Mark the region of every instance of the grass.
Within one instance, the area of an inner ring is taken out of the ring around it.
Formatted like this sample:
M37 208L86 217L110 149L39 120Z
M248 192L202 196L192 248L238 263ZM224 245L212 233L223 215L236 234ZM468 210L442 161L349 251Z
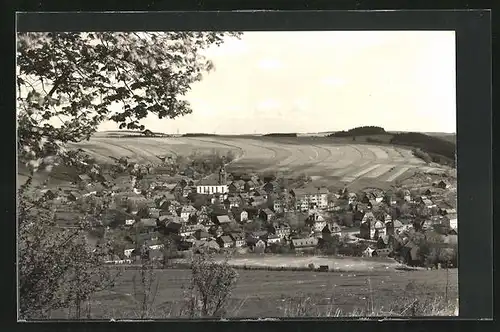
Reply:
M410 271L378 271L346 273L334 272L327 273L307 271L294 271L238 270L239 278L224 316L228 318L287 317L343 317L366 316L413 316L446 315L453 311L458 295L458 278L456 270ZM97 319L135 319L139 317L137 301L134 297L132 278L135 271L129 269L123 273L113 290L96 294L91 301L91 317ZM183 288L189 280L190 270L156 270L160 286L155 301L148 313L149 318L172 318L185 317L184 294ZM54 318L67 318L67 314L60 312Z

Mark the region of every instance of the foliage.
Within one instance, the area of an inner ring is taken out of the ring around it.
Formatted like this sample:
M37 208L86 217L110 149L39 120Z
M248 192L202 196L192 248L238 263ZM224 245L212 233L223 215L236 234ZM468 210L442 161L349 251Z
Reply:
M110 32L88 33L18 33L17 62L17 93L18 147L20 159L34 169L53 164L55 156L64 152L64 143L81 141L90 137L101 122L108 119L117 122L123 128L145 130L139 121L154 113L160 118L173 118L191 113L190 104L182 97L189 91L191 84L202 79L203 74L213 69L213 63L201 55L201 51L213 45L220 45L228 33L216 32L164 32L126 33ZM111 111L116 108L121 105L121 110ZM240 36L236 33L228 34L234 36Z
M429 154L419 149L413 149L412 152L414 156L419 158L426 162L428 164L432 162L432 159Z
M151 316L151 310L153 309L156 297L158 293L158 288L160 283L154 270L154 266L150 260L143 257L141 260L141 265L137 274L133 276L132 283L133 281L134 295L139 311L139 318L143 319Z
M373 135L377 135L386 134L386 132L383 128L375 126L360 126L362 127L357 127L349 130L347 131L341 131L330 134L328 137L345 137L358 136Z
M188 311L191 317L198 315L205 317L222 316L225 312L226 306L237 280L238 276L237 272L228 264L227 259L222 262L216 262L213 256L206 254L201 254L194 257L191 269L192 273L190 285L188 287Z
M455 164L456 144L441 138L419 133L412 132L408 133L402 133L394 135L390 142L391 144L395 144L411 146L425 153L427 158L431 161L449 164L453 167Z
M19 301L20 315L21 319L45 318L52 310L75 305L75 318L80 318L81 310L81 304L89 298L93 293L106 288L112 286L115 276L108 270L102 266L102 262L109 250L109 243L104 243L92 250L86 244L85 231L90 229L89 215L82 216L78 228L73 230L56 228L54 221L54 210L49 202L45 199L35 199L32 194L30 180L20 188L18 195L18 241Z
M262 136L275 137L297 137L297 133L269 133Z

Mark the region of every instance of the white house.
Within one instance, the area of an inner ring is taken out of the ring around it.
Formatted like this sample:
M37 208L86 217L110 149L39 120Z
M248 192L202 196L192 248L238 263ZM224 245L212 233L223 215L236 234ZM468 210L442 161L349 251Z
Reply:
M124 254L126 257L130 257L132 254L132 252L136 249L134 248L128 248L124 250Z
M186 206L184 206L181 211L181 215L180 216L184 222L187 222L192 215L195 215L197 210L192 206L190 205Z
M312 206L316 206L317 208L324 209L328 206L328 190L325 188L301 188L299 189L293 189L293 194L295 198L296 204L296 208L302 211L306 211Z
M240 218L241 222L248 221L248 212L246 211L242 211L240 215Z
M274 235L270 234L272 235L268 235L267 240L268 245L271 244L275 244L280 243L281 239L278 235Z
M134 224L135 223L135 219L131 218L129 218L125 220L125 225L130 226Z

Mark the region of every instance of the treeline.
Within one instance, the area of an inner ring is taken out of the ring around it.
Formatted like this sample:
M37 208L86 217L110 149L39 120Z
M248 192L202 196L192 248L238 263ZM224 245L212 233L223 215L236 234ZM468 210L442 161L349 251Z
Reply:
M360 126L362 127L358 127L345 131L341 131L330 134L328 137L342 137L359 136L374 135L378 135L387 134L387 133L384 128L375 126Z
M183 134L182 137L204 137L215 136L219 136L215 134L203 133L185 133L187 134Z
M411 132L409 133L394 134L390 142L391 144L404 145L415 147L414 154L428 162L432 161L433 162L455 166L455 162L456 144L452 142L420 133Z
M298 136L297 133L269 133L262 136L273 137L296 137Z

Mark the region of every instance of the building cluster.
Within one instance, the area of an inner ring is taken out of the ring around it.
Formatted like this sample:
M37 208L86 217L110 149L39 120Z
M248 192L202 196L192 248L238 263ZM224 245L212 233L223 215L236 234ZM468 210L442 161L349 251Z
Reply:
M274 247L285 247L294 251L314 250L323 246L328 239L336 236L358 234L353 240L383 241L387 244L387 238L394 237L415 226L415 222L384 211L406 204L416 209L420 208L430 211L427 217L421 220L421 225L425 230L442 224L456 233L457 229L456 209L444 203L443 197L449 184L442 181L434 183L427 188L416 190L402 190L398 194L373 190L350 194L345 188L337 192L330 192L326 187L303 186L299 188L286 188L279 179L264 179L252 174L244 175L228 174L223 166L217 173L196 181L187 170L175 176L163 176L151 170L139 177L129 175L116 178L106 175L100 177L98 183L86 175L78 178L78 186L85 189L83 194L71 190L65 199L78 202L90 197L100 197L104 192L112 195L112 205L103 217L102 224L107 232L122 232L126 241L122 252L115 252L112 261L125 261L144 252L156 259L163 257L165 250L165 238L174 239L176 251L220 251L244 248L249 251L262 252ZM339 218L332 218L345 213L352 214L357 232L340 225ZM75 217L73 212L63 210L60 225L68 228ZM45 195L61 196L49 191L45 191Z

